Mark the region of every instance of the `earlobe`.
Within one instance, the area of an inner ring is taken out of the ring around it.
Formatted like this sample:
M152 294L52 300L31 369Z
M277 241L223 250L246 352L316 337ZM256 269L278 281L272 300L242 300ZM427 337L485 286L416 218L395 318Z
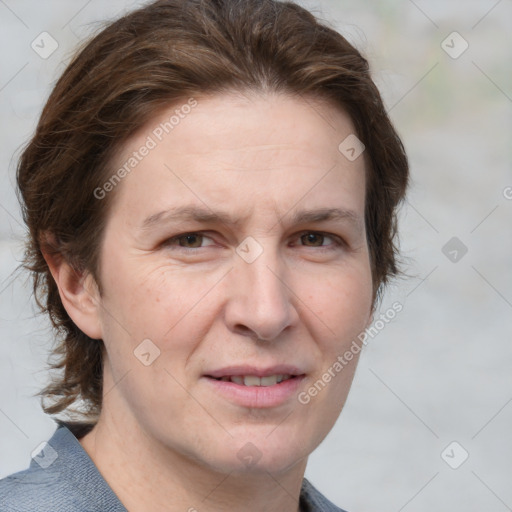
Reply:
M61 254L56 251L46 251L42 249L43 255L47 263L54 280L58 288L60 297L63 305L71 319L77 326L81 330L89 337L95 339L102 339L102 335L100 309L100 296L98 287L91 273L79 272L69 263L65 259Z

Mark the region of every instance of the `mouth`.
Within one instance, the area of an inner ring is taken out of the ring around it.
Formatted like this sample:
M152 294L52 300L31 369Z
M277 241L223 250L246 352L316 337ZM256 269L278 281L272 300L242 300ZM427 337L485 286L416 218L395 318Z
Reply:
M224 382L232 382L239 385L246 386L273 386L281 383L290 379L299 377L295 375L283 374L276 374L263 377L259 377L255 375L237 375L225 376L218 378L207 376L216 380Z
M203 376L215 394L221 396L231 402L243 407L260 408L276 407L290 401L297 392L306 374L297 367L289 365L277 365L272 367L258 368L250 366L234 366L209 372Z
M279 364L268 367L260 367L245 365L235 365L211 371L204 376L223 382L231 382L239 385L248 386L272 386L291 379L303 376L306 373L296 366L285 364Z

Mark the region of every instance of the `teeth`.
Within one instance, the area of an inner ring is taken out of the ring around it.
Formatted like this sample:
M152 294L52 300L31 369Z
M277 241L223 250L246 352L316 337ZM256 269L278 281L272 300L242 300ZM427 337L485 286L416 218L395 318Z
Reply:
M230 381L239 385L252 386L272 386L277 384L285 380L288 380L291 376L288 374L278 374L264 377L252 376L230 376L232 377L225 376L220 379L222 381Z
M255 376L244 376L243 379L244 385L247 386L260 386L261 384L261 380L259 377Z
M271 386L277 384L277 377L279 376L273 375L275 376L271 376L263 377L259 380L261 380L260 386Z

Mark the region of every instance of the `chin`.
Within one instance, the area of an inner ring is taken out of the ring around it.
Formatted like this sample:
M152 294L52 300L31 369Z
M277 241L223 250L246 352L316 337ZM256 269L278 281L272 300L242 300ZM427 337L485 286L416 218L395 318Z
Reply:
M260 473L263 475L285 473L301 463L305 463L307 458L314 447L309 448L310 443L304 438L298 439L291 433L284 430L279 435L273 434L269 435L270 429L265 427L264 434L260 432L255 433L250 429L243 435L238 435L233 439L229 447L219 447L219 457L216 462L217 469L224 473L231 473L239 475Z

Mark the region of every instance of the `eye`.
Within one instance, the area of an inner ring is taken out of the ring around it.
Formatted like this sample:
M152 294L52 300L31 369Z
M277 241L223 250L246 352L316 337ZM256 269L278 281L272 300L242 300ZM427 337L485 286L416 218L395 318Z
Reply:
M319 232L306 232L301 234L299 238L301 242L301 245L308 247L320 247L331 248L342 245L342 243L339 237Z
M212 239L208 237L201 233L184 233L171 238L165 241L163 245L167 246L176 247L187 249L194 249L214 245Z
M300 239L303 245L312 247L323 246L325 241L328 237L321 233L310 232L305 234L301 235Z

